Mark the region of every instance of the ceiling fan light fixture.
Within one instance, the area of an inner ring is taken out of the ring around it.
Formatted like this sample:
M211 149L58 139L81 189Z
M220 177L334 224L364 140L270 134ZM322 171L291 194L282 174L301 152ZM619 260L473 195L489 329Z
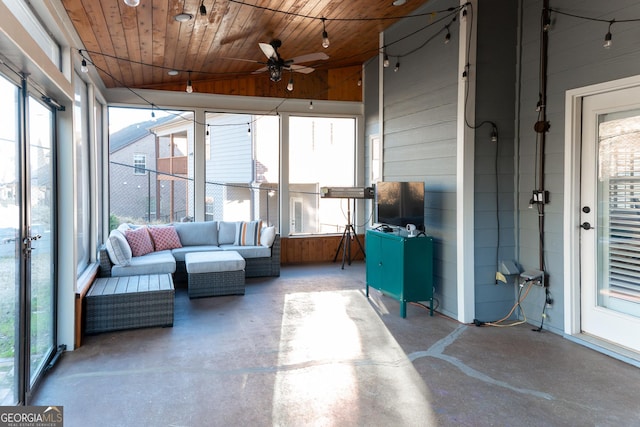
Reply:
M166 73L170 76L175 76L179 74L179 71L177 70L170 70Z
M270 79L274 82L279 82L281 79L282 75L282 71L281 67L276 64L272 64L268 65L268 70L270 75Z
M124 0L125 5L132 7L135 7L139 6L140 2L140 0Z
M391 4L394 6L401 6L405 4L407 0L396 0Z
M193 19L193 15L188 13L183 12L174 16L175 21L180 22L187 22Z

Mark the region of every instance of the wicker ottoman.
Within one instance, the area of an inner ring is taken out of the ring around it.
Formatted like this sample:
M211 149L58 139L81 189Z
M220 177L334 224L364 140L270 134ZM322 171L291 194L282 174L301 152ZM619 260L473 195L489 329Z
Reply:
M214 252L196 252L185 254L185 264L188 275L188 294L190 298L229 295L244 295L245 291L245 260L240 254L234 251L218 251Z
M174 316L174 285L170 274L158 274L154 275L146 275L100 278L95 281L85 296L86 314L85 333L96 333L117 330L157 326L173 326Z

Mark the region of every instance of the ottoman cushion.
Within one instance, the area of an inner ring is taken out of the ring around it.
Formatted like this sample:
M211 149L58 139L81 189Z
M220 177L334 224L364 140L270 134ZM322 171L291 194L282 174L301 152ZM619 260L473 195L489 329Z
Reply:
M193 252L185 255L185 262L187 273L191 274L200 273L206 273L245 270L245 260L241 255L234 251L218 251L216 252Z

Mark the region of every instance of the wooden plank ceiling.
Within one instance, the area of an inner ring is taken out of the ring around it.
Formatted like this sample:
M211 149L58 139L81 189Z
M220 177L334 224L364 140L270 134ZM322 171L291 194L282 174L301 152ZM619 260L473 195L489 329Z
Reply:
M89 65L95 67L106 88L122 87L184 90L190 75L195 92L267 96L282 96L290 77L295 77L296 89L290 96L301 98L361 100L361 88L354 83L359 80L362 63L378 53L379 33L426 2L428 0L408 0L403 5L395 6L388 0L141 0L138 7L130 7L121 0L61 0L84 45L82 53ZM285 69L280 82L270 81L268 72L253 73L265 67L267 59L258 43L270 43L274 38L283 42L278 51L279 57L285 60L320 52L327 53L328 59L300 63L315 69L311 74L293 73ZM330 40L330 46L325 49L322 45L323 22ZM192 14L192 19L179 23L174 17L181 13ZM340 89L341 82L348 84L349 90ZM178 71L177 75L168 75L170 70ZM207 12L201 15L202 5Z

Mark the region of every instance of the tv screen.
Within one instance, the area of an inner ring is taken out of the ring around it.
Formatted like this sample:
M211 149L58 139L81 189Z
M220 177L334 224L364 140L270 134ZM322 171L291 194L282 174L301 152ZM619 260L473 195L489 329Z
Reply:
M378 223L402 227L406 227L407 224L414 224L419 230L424 230L424 182L378 182L376 185L376 193L377 221Z

